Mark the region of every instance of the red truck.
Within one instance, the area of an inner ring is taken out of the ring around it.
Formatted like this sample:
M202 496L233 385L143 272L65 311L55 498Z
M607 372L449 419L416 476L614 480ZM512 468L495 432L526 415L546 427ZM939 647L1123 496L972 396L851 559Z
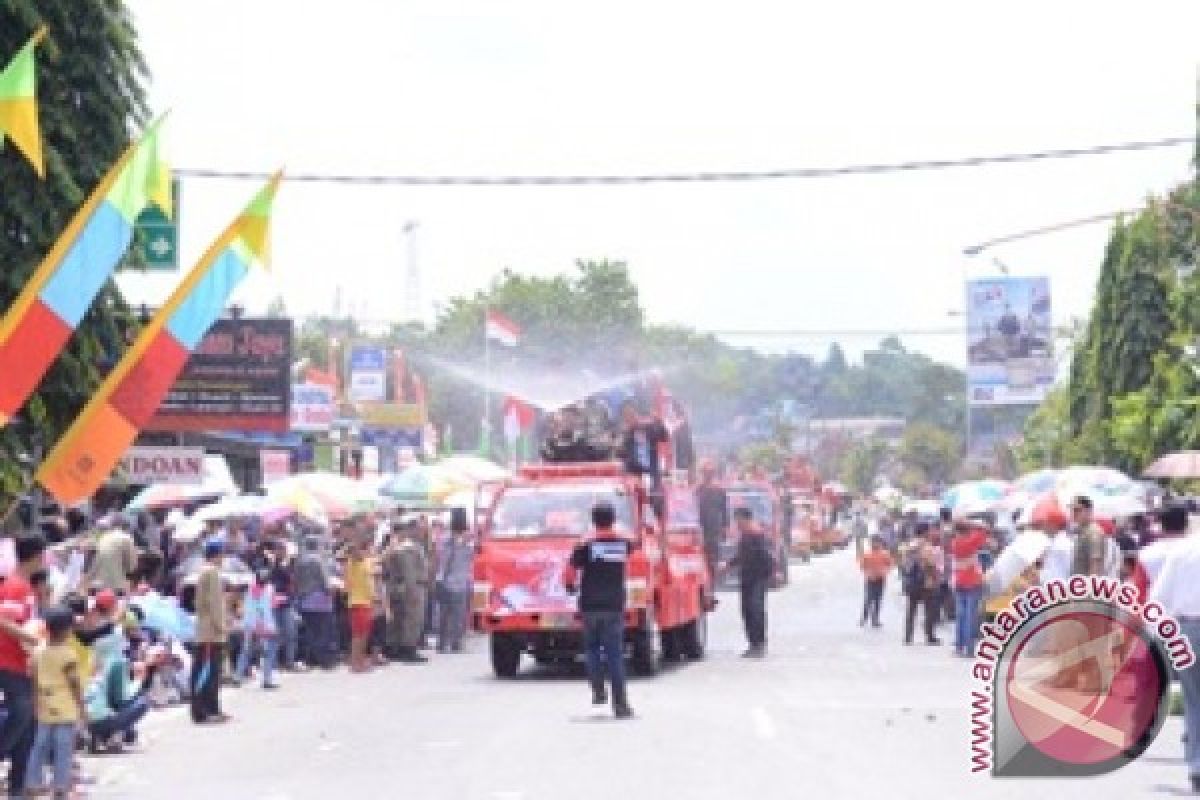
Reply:
M710 585L694 494L690 486L665 484L660 503L653 502L640 477L627 474L618 462L525 466L515 477L499 485L490 507L483 517L475 565L471 616L473 629L490 637L491 664L497 677L510 678L518 673L522 656L528 654L540 665L574 661L582 652L581 620L575 597L567 592L561 575L574 546L590 532L590 510L599 501L609 502L617 512L617 532L638 544L627 567L625 627L627 644L635 673L654 675L662 659L703 658L707 642L706 600ZM663 510L666 520L659 520L657 508Z

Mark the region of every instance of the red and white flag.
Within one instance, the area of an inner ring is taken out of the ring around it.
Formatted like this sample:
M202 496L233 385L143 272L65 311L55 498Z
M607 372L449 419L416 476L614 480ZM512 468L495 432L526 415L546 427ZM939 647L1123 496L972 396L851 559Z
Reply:
M488 310L486 314L485 335L487 339L496 341L508 347L514 347L518 345L520 338L520 329L517 324L498 312Z
M510 395L505 399L503 416L505 437L509 442L514 442L523 434L531 430L535 422L535 413L533 408L519 399Z

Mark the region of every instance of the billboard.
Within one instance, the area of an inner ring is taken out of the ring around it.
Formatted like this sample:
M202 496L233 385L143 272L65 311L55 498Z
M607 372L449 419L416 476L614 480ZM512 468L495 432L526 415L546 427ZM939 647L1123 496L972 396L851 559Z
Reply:
M290 425L292 325L291 319L219 319L193 352L159 409L146 428L153 431L219 431L224 430L286 432Z
M1049 280L1045 277L1011 277L1007 276L967 281L967 374L968 402L974 406L1033 405L1041 403L1055 378L1054 344Z
M336 415L336 409L333 388L323 384L309 383L292 384L291 407L291 430L305 432L328 431L332 425Z
M348 396L351 402L358 403L364 402L371 403L383 402L386 398L387 386L387 348L376 346L354 345L350 352L350 362Z

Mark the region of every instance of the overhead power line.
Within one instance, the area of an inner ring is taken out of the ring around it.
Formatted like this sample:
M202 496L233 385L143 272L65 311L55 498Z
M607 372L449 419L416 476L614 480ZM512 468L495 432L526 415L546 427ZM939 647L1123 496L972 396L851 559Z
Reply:
M598 175L447 175L433 176L411 175L295 173L284 174L284 180L301 183L325 183L359 185L448 186L565 186L740 182L838 177L856 175L873 175L1019 163L1148 150L1194 144L1195 138L1188 136L1082 147L951 159L914 160L901 162L851 165L836 167L787 168L741 171L702 171ZM182 177L245 180L264 180L270 176L265 172L234 171L211 168L185 168L174 171Z

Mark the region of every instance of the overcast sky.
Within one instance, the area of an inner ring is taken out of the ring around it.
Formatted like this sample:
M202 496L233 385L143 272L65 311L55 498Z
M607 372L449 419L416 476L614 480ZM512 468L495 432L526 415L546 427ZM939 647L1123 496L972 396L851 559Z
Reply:
M378 174L573 174L812 167L1005 153L1187 135L1194 130L1200 4L1192 0L1016 0L989 4L947 0L804 2L571 2L532 0L337 0L126 0L135 12L156 110L170 109L170 158L179 167ZM651 320L712 330L945 328L959 323L946 312L963 307L963 278L993 275L990 258L965 259L963 247L1000 235L1135 205L1188 175L1191 150L1176 149L954 171L737 184L631 187L418 188L284 184L277 205L272 276L248 281L237 298L253 310L280 293L293 314L331 311L338 286L346 308L366 319L402 318L405 306L405 220L416 220L423 309L431 317L437 300L480 287L504 266L545 275L567 270L578 257L628 260ZM1016 274L1048 274L1058 320L1087 312L1106 233L1102 224L995 249ZM189 263L256 189L251 183L193 178L184 183L183 257ZM757 346L822 353L834 337L855 353L878 339L819 336L736 340ZM910 346L962 363L961 335L905 337ZM123 279L136 301L161 302L175 279Z

